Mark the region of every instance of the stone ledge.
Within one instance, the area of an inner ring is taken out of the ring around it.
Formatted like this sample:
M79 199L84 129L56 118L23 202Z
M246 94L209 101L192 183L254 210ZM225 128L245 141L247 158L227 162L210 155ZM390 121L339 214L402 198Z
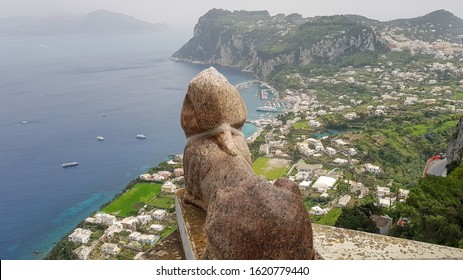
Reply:
M328 226L313 224L314 242L314 246L323 259L332 260L364 260L368 259L373 260L429 260L452 259L463 259L463 250L456 248L421 242L370 233Z
M314 246L318 254L317 258L328 260L428 260L453 259L463 259L463 250L456 248L392 237L352 230L322 225L312 224L314 240ZM207 242L206 234L204 228L206 214L202 209L187 203L183 200L184 190L179 190L176 195L176 211L179 230L182 241L186 259L205 259L205 254Z

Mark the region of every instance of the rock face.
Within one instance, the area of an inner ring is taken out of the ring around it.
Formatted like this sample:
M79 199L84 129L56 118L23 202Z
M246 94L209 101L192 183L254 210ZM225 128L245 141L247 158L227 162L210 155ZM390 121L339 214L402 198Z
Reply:
M207 211L205 228L207 236L207 255L209 259L314 259L314 254L311 222L302 202L298 186L290 180L280 179L273 184L258 176L252 170L249 150L243 136L240 132L246 118L246 109L239 93L225 78L212 67L200 73L190 82L181 113L181 123L186 135L189 139L184 152L184 163L186 186L186 200Z
M281 14L271 17L267 11L248 12L244 11L229 12L231 11L213 9L200 18L194 30L193 38L172 56L175 59L188 62L207 64L218 64L224 66L240 68L254 73L257 78L265 80L274 70L283 65L307 65L315 61L332 61L342 56L355 53L371 51L385 48L384 44L376 34L371 27L373 21L359 16L340 16L313 18L305 18L296 14L285 16Z
M457 126L457 130L455 133L454 137L455 138L450 141L447 149L446 156L448 163L460 163L463 158L463 117L462 117L459 122Z

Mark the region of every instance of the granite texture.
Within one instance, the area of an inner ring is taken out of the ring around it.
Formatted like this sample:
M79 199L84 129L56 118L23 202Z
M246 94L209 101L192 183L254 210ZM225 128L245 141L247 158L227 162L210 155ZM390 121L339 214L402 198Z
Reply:
M309 217L302 202L300 193L296 184L286 179L279 179L273 185L252 171L250 152L242 134L228 130L224 130L217 134L189 141L184 150L184 164L186 187L185 200L206 211L205 229L207 238L206 257L210 259L314 259L312 228ZM246 119L246 109L239 93L222 75L212 67L200 73L190 83L181 112L181 124L187 137L204 133L220 126L227 125L240 130Z

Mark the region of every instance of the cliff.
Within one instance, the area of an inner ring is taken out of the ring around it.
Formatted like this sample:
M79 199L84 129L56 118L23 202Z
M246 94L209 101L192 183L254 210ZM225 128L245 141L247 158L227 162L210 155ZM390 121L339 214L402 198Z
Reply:
M463 157L463 117L461 117L459 122L457 126L457 129L453 136L453 139L451 140L450 141L447 149L446 156L448 163L452 165L458 165L461 161Z
M374 21L358 16L348 16L350 15L309 18L304 18L298 14L270 16L267 11L250 12L244 11L229 12L225 10L213 9L201 17L195 27L193 37L183 47L173 54L173 58L181 61L206 64L218 64L224 66L239 68L254 73L257 78L265 80L274 70L283 65L308 65L314 61L333 62L338 58L345 55L362 52L376 51L385 48L384 44L374 31L371 25Z

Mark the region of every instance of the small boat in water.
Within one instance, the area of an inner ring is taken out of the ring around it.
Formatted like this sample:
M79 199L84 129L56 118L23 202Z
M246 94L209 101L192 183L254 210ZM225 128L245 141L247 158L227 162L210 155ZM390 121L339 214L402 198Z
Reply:
M275 108L270 106L264 106L263 107L259 107L255 110L257 111L266 112L277 112L279 111Z
M28 124L29 122L24 120L23 122L22 120L22 124Z
M101 136L97 136L96 138L98 141L102 141L105 139Z
M79 162L66 162L68 163L64 163L61 165L63 168L75 166L79 165Z
M146 136L143 134L139 134L135 136L137 139L146 139Z

